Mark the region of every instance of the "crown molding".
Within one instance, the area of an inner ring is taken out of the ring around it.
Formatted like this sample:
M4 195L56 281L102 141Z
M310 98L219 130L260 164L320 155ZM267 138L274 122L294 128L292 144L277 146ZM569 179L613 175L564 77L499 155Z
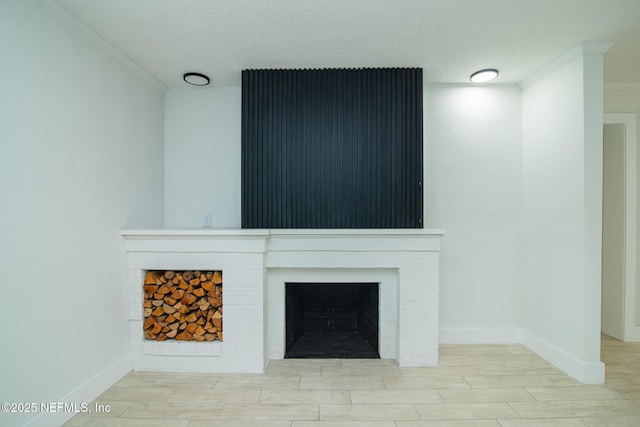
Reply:
M54 0L44 0L43 2L55 15L72 28L87 38L90 42L144 80L161 93L166 93L169 88L149 72L110 43L98 34Z
M613 43L595 42L585 42L578 45L561 55L527 77L518 83L518 86L523 89L538 81L545 76L575 59L587 55L602 55L609 50Z

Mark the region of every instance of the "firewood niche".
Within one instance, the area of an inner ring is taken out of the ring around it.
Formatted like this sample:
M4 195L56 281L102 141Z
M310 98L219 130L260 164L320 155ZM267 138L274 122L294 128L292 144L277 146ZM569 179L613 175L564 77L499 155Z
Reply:
M222 301L222 271L180 271L166 270L164 271L147 271L144 282L144 335L147 340L164 341L170 339L181 341L223 341L222 316L223 312Z

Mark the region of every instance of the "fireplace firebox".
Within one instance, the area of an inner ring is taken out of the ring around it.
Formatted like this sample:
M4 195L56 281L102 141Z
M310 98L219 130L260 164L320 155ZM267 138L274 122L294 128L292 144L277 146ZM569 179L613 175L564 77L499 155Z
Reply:
M285 358L379 358L378 343L378 283L287 283L285 294L285 311L286 345Z

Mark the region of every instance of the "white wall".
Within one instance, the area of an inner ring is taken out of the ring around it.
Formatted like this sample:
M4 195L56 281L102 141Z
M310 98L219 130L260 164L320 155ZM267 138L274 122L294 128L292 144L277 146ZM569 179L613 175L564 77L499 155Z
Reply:
M0 279L2 338L0 342L0 402L89 402L130 368L125 286L126 272L124 241L119 233L122 226L161 226L163 219L163 95L90 43L79 32L40 1L0 1L0 51L2 55L0 105ZM43 414L32 420L34 425L60 425L63 418L74 414ZM21 425L34 414L0 414L1 425Z
M213 212L213 228L240 227L241 167L241 89L237 87L217 88L189 88L171 89L166 93L165 117L165 225L181 227L201 227L203 212Z
M599 362L600 342L600 260L602 176L602 55L580 51L563 64L523 89L522 95L523 257L523 312L524 343L579 380L587 382L601 382L604 378L603 365Z
M519 261L520 193L521 124L520 89L516 86L469 86L427 85L425 92L425 164L425 224L427 228L443 228L447 232L442 241L440 288L440 306L441 342L515 342L519 340L517 329L519 325L518 308Z

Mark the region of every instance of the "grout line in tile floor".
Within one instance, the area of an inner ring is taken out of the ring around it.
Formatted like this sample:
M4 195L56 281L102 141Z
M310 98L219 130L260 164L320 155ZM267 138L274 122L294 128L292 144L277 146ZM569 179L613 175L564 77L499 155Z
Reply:
M517 344L483 345L441 345L440 350L440 365L434 368L400 368L391 360L289 359L271 361L264 375L131 372L99 397L95 402L112 405L112 412L102 414L79 414L67 422L65 426L238 427L260 426L265 427L447 427L616 426L640 426L640 343L624 343L603 335L602 342L602 359L606 365L606 381L604 385L583 385L562 373L525 347Z

